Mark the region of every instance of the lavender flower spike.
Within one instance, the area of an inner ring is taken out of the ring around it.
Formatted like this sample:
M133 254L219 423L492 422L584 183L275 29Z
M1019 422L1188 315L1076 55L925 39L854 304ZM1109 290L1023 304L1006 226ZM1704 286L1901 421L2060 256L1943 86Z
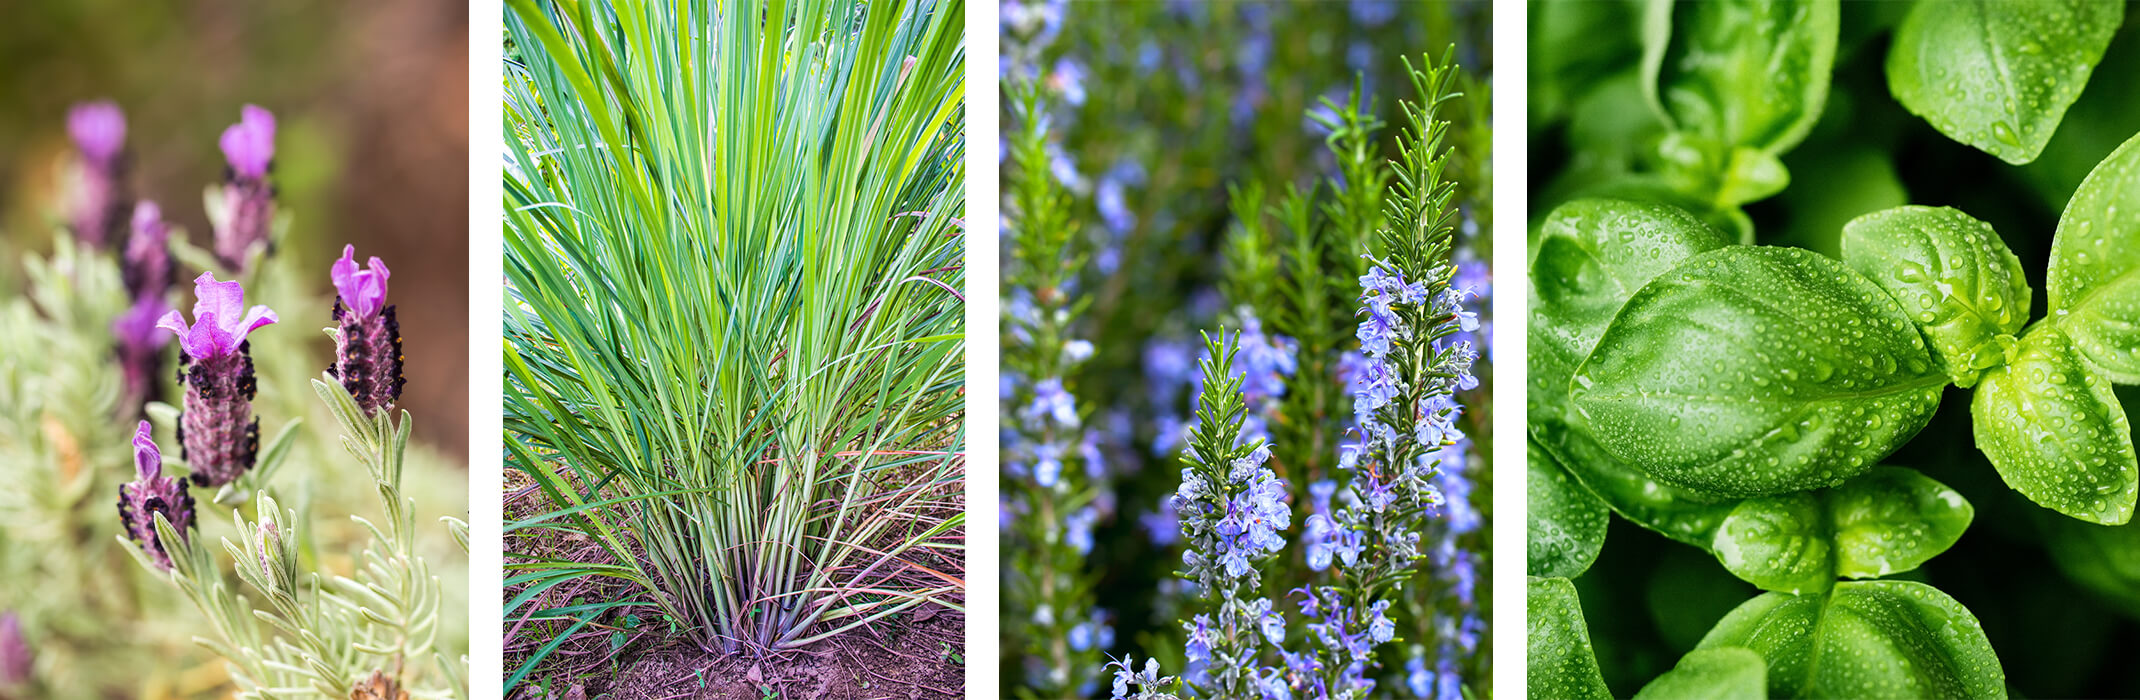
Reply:
M147 401L155 399L156 386L154 379L161 372L162 348L170 339L158 331L159 318L171 310L160 295L138 296L133 306L113 321L112 330L116 340L116 351L122 371L124 398L122 405L123 415L131 414Z
M167 548L160 540L154 525L155 515L160 513L182 537L189 537L189 530L194 527L194 501L185 487L175 478L163 476L161 454L151 435L151 427L149 421L141 421L134 439L137 480L120 486L119 511L122 522L131 538L141 546L144 552L160 569L168 571L172 564Z
M0 691L12 691L28 684L34 669L34 656L23 635L19 615L12 610L0 614Z
M125 215L124 168L123 154L126 132L125 116L117 105L108 100L74 105L70 110L67 121L68 131L82 157L75 178L69 215L76 237L100 249L113 242Z
M267 246L274 212L275 189L265 180L273 160L276 119L269 110L247 104L241 112L241 121L224 130L219 143L228 164L227 181L220 194L222 200L209 208L214 227L216 254L227 264L235 268L243 265L255 246Z
M238 281L217 281L212 272L205 272L195 280L197 300L191 327L176 309L164 315L156 326L179 335L181 346L179 379L186 386L179 432L182 455L192 468L191 479L196 486L213 487L229 483L254 465L258 448L258 421L251 416L250 406L256 387L246 335L258 328L278 321L273 311L264 306L244 307L244 292Z
M122 260L122 279L130 295L137 299L148 297L162 298L173 283L173 265L168 246L169 226L162 220L160 207L154 201L142 200L134 207L131 224L132 233L126 244Z
M366 268L360 269L355 262L353 246L345 246L344 256L331 266L331 277L338 294L333 314L339 328L333 332L337 348L332 373L367 413L387 410L398 398L404 385L402 343L394 306L384 303L390 271L378 257L371 257Z

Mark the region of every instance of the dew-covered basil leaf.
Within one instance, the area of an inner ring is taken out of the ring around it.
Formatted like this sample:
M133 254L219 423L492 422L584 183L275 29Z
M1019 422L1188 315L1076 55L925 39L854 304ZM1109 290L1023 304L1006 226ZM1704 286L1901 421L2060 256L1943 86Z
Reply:
M1571 381L1572 398L1600 445L1657 480L1716 497L1750 497L1829 486L1854 477L1917 433L1930 419L1945 383L1915 327L1886 293L1837 261L1797 248L1731 247L1697 255L1646 285L1621 310Z
M1527 687L1531 697L1577 700L1612 697L1598 666L1578 597L1571 582L1563 578L1529 577L1527 585Z
M1911 570L1955 544L1973 518L1973 507L1954 490L1911 469L1878 467L1838 487L1745 500L1738 505L1717 531L1712 548L1720 562L1734 575L1765 590L1798 593L1826 591L1838 578L1873 578Z
M2090 173L2074 194L2060 220L2053 244L2047 283L2051 317L2062 326L2081 355L2114 382L2140 385L2140 135L2122 144Z
M1937 589L1917 582L1881 580L1840 583L1825 594L1768 593L1749 601L1725 616L1698 645L1701 649L1744 647L1758 653L1767 663L1769 695L1780 697L1939 697L2006 698L2005 674L1978 621L1967 609Z
M1890 92L1903 106L1951 138L2014 164L2029 163L2043 151L2067 110L2078 97L2122 21L2123 2L2095 0L1919 0L1898 29L1885 64Z
M2100 524L2121 524L2130 520L2140 488L2140 473L2126 416L2108 380L2087 366L2056 324L2036 329L2024 338L2014 364L1988 372L1973 396L1972 417L1976 442L2009 486L2038 504L2076 518Z
M1556 209L1544 224L1531 275L1528 419L1531 435L1562 467L1624 517L1679 541L1702 546L1730 506L1656 482L1598 447L1567 400L1568 380L1623 303L1652 278L1694 254L1728 245L1725 236L1685 211L1672 206L1622 200L1588 199L1571 202Z
M1635 700L1765 700L1768 696L1766 663L1760 655L1749 649L1738 647L1717 647L1708 649L1696 649L1682 657L1674 669L1653 680L1634 696Z
M1643 68L1652 99L1674 127L1728 147L1742 146L1777 154L1797 144L1817 121L1827 97L1837 43L1839 6L1836 0L1733 0L1693 3L1651 0L1645 22Z
M1932 353L1950 379L1961 387L1973 386L1984 370L2004 363L2017 335L2028 320L2032 293L2019 260L1990 225L1952 208L1905 206L1868 214L1845 225L1841 245L1843 261L1890 294L1930 341Z
M1535 441L1527 440L1527 469L1526 486L1528 505L1527 538L1527 573L1533 576L1573 578L1587 570L1603 546L1609 521L1609 513L1604 503L1570 475Z

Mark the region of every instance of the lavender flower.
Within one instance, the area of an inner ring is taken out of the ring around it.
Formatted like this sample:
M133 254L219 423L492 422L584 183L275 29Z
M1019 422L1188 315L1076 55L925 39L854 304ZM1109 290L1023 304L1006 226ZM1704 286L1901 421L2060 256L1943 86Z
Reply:
M244 307L244 291L237 281L218 282L210 271L195 279L197 301L193 309L194 322L189 326L179 311L171 310L156 325L179 336L181 347L179 380L186 386L180 428L181 453L192 469L191 479L196 486L213 487L230 483L253 466L258 450L258 420L252 417L250 403L257 389L246 335L257 328L277 322L276 313L264 306Z
M274 214L275 189L265 180L273 162L276 119L268 110L248 104L242 109L240 122L226 129L221 135L220 146L229 167L220 200L210 207L215 231L215 252L227 264L235 268L241 267L255 248L269 246L270 230Z
M70 109L67 122L68 131L81 156L69 214L72 228L79 239L99 248L109 245L116 236L124 216L127 197L124 184L126 123L124 114L115 103L107 101L76 104Z
M162 456L153 439L149 421L141 421L133 441L137 471L137 480L121 486L118 507L122 522L130 537L141 546L148 558L162 570L169 571L172 563L166 544L161 541L154 524L156 515L160 514L183 539L194 526L194 500L179 479L162 476Z
M121 404L128 413L134 410L155 397L158 388L154 378L161 372L162 349L169 341L169 337L157 332L159 319L171 310L160 296L144 296L136 299L132 307L114 320L111 328L116 340L116 352L121 368L124 396Z
M19 615L12 610L0 614L0 691L9 691L21 688L29 683L34 667L34 655L23 635Z
M154 201L143 200L135 205L131 222L131 235L127 241L121 263L122 279L129 294L135 298L154 297L161 299L173 284L173 263L168 249L169 227L162 219L160 208Z
M368 267L360 270L355 262L353 247L345 245L344 255L332 265L331 276L338 293L333 312L338 327L333 333L337 350L332 372L365 412L374 413L389 409L400 395L404 384L402 342L394 306L384 304L390 272L378 257L370 257Z

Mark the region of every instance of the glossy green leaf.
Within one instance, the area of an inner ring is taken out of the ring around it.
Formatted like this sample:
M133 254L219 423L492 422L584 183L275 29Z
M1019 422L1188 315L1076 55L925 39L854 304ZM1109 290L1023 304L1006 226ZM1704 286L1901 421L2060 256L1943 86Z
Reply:
M2014 364L1988 372L1973 396L1972 413L1976 443L2009 486L2038 504L2076 518L2100 524L2121 524L2130 520L2140 488L2140 464L2136 464L2131 429L2108 380L2082 362L2080 354L2057 325L2047 325L2025 335Z
M1575 700L1612 697L1604 682L1591 644L1578 597L1572 583L1563 578L1528 577L1527 590L1527 616L1528 638L1526 686L1530 697Z
M2072 580L2119 605L2130 614L2140 617L2140 521L2117 526L2107 526L2066 518L2054 518L2050 524L2045 541L2055 564Z
M1571 381L1572 397L1601 446L1660 481L1718 497L1750 497L1829 486L1857 475L1917 433L1930 419L1947 380L1938 373L1916 328L1892 299L1869 281L1832 259L1795 248L1733 247L1696 255L1648 284L1625 305Z
M1990 225L1952 208L1905 206L1872 213L1853 220L1844 227L1841 248L1844 262L1889 293L1926 336L1934 357L1954 384L1972 387L1986 369L2006 363L2015 344L2014 337L2028 321L2032 293L2019 260Z
M2074 194L2060 220L2052 250L2047 283L2051 317L2061 325L2081 355L2115 383L2140 384L2140 135L2122 144L2090 173Z
M1558 465L1554 458L1533 440L1527 440L1527 574L1534 576L1574 578L1589 568L1602 548L1609 522L1609 512L1605 504Z
M1692 254L1728 245L1727 237L1680 208L1665 205L1621 200L1585 199L1557 207L1544 224L1531 275L1528 416L1532 437L1566 470L1623 517L1680 541L1702 547L1731 505L1658 483L1598 447L1566 398L1569 378L1625 301L1650 280Z
M1873 578L1911 570L1955 544L1973 519L1974 509L1959 493L1913 470L1881 466L1838 487L1746 500L1738 505L1717 531L1712 549L1729 572L1766 590L1797 593L1824 591L1839 578Z
M1898 29L1885 64L1890 91L1903 106L1949 137L2017 165L2033 161L2051 139L2066 111L2078 97L2122 21L2124 4L2116 0L1919 0Z
M1695 650L1683 656L1673 670L1656 678L1634 696L1636 700L1766 700L1768 693L1766 661L1756 652L1742 647L1717 647Z
M1950 597L1928 585L1907 581L1882 580L1840 583L1826 594L1768 593L1751 600L1725 616L1697 648L1746 647L1767 660L1769 694L1776 697L1897 698L1936 697L2006 698L2004 671L1975 616Z
M1643 66L1646 89L1652 90L1652 101L1674 127L1727 147L1745 147L1781 154L1798 143L1817 121L1827 97L1837 43L1839 6L1836 0L1734 0L1692 3L1651 0L1645 22Z

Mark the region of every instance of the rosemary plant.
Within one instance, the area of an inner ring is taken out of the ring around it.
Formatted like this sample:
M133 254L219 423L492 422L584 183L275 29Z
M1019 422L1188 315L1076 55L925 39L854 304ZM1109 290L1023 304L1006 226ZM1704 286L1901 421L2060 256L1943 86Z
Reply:
M517 686L564 637L623 607L649 606L708 652L763 654L803 646L922 605L962 606L963 452L963 4L958 2L826 0L584 4L508 1L506 222L506 446L509 466L532 478L554 509L507 524L507 532L539 537L576 533L599 545L607 561L509 560L507 616L552 621L559 636L512 671L507 687ZM628 599L576 605L544 597L555 586L589 576L628 581L638 594Z

